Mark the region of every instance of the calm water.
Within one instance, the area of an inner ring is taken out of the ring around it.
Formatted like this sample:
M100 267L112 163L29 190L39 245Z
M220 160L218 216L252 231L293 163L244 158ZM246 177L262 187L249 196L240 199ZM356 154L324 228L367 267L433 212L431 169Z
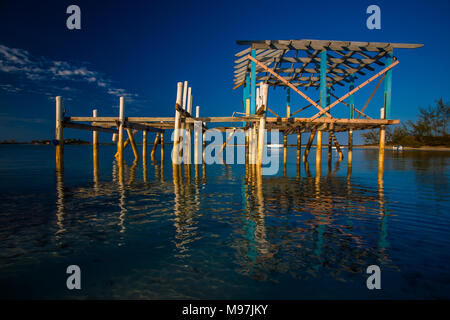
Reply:
M388 299L407 298L450 298L450 205L449 200L450 152L387 151L383 179L377 177L377 150L354 150L352 171L349 176L346 159L336 164L336 153L329 169L325 150L319 177L314 162L315 151L311 152L309 167L296 165L296 150L289 147L287 168L280 167L278 176L255 177L244 165L209 165L174 177L169 159L171 146L166 147L166 160L162 167L159 157L154 164L149 160L145 170L141 163L134 167L129 157L121 182L113 158L114 146L100 146L100 171L94 176L90 146L65 146L65 174L56 174L54 167L54 146L1 145L0 150L0 298L109 298L170 299L177 298L220 299L376 298ZM82 272L82 290L74 292L66 289L66 267L72 264L80 265ZM382 290L367 290L365 269L372 264L380 265Z

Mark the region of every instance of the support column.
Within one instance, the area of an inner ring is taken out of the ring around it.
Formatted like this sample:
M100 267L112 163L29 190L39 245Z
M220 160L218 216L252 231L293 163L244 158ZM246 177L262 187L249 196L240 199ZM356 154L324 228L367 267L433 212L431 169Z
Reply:
M386 72L385 81L385 93L384 97L385 119L391 119L391 98L392 78L392 68ZM386 61L385 63L386 67L390 66L392 64L393 60L393 51L386 53Z
M160 145L161 151L161 171L163 172L164 155L164 132L165 134L164 129L160 134L160 141L161 147ZM162 176L163 178L163 175Z
M154 161L154 155L156 151L157 145L159 142L159 138L160 134L158 132L155 137L155 139L152 147L151 156L152 161Z
M291 98L290 93L291 93L290 88L287 88L286 99L286 117L289 118L291 113L290 111L291 101L290 96Z
M147 130L144 130L143 133L143 144L142 151L143 163L145 164L147 160Z
M331 163L332 159L332 135L331 131L328 131L328 163Z
M301 133L297 133L297 165L299 171L299 166L301 155Z
M324 110L327 106L327 100L328 96L327 91L327 50L322 50L320 54L320 100L321 106ZM320 166L321 160L322 135L322 131L317 131L316 150L316 166Z
M98 181L98 171L99 163L98 152L99 146L98 135L98 131L93 131L93 139L92 143L93 147L93 160L94 172L94 176ZM93 111L93 118L95 118L98 116L98 112L95 108Z
M385 144L385 127L383 124L380 128L379 148L379 168L382 167L384 167L384 162Z
M63 120L64 116L63 105L63 98L60 96L56 96L56 124L55 129L56 151L56 168L58 171L64 169L64 137Z
M123 126L125 118L124 116L124 112L125 104L124 97L120 97L119 118L119 126L118 141L117 146L118 158L119 166L123 165L124 159L124 152L123 154L124 148L124 126Z
M172 160L173 164L179 164L180 162L179 151L179 146L180 124L180 113L177 109L175 112L174 135L173 144ZM183 83L178 81L177 86L177 91L176 104L178 104L181 108L182 104L182 99Z
M135 160L134 160L135 162L139 160L139 155L136 143L134 139L134 137L133 133L131 129L127 128L127 133L130 140L130 143L134 154Z
M202 122L200 121L195 121L194 124L194 164L197 165L202 163L202 137L203 139L202 130ZM196 118L200 117L200 108L198 105L196 108Z
M348 131L348 163L351 167L352 161L352 156L353 138L353 131L354 130L350 129Z
M311 131L310 136L303 155L303 162L306 162L309 154L310 149L312 145L312 143L316 134L316 131Z
M256 63L252 61L251 64L251 75L250 82L251 80L250 97L250 114L255 114L256 110ZM252 48L251 52L251 56L256 59L256 50Z
M319 166L321 163L322 144L322 131L317 131L316 148L316 166Z

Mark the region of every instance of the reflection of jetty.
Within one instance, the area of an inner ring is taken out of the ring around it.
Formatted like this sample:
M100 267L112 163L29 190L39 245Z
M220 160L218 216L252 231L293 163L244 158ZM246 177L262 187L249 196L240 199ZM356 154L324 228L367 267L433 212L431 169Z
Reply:
M266 131L277 130L284 135L284 147L287 147L287 134L297 134L297 149L301 149L301 134L308 131L310 135L302 159L306 162L311 146L316 138L316 162L321 162L322 132L328 132L328 148L330 161L333 144L339 153L339 159L343 159L343 154L334 132L348 132L348 156L350 164L352 157L352 131L376 128L380 128L379 153L379 162L381 166L384 161L385 125L398 124L399 120L390 119L391 101L392 69L400 62L393 54L393 50L399 48L417 49L421 44L408 44L309 40L239 41L237 43L248 47L236 54L234 88L243 87L243 109L242 116L222 117L200 117L200 109L198 105L193 115L193 98L191 89L186 82L178 83L174 117L125 117L125 99L120 97L120 109L118 117L99 117L95 109L92 117L82 117L64 116L62 98L56 97L56 115L57 167L63 168L64 128L70 128L94 131L93 143L95 160L98 147L97 132L108 132L117 135L117 159L120 167L123 162L124 149L128 144L132 146L136 161L139 156L134 137L137 132L143 131L143 145L142 156L146 158L147 132L157 132L152 152L152 158L159 143L164 154L164 130L174 129L173 159L174 164L191 164L191 142L194 137L194 164L202 163L202 151L206 144L204 133L208 123L228 123L232 125L214 129L228 132L232 130L224 145L239 128L246 132L246 150L248 163L262 166ZM286 88L286 116L282 117L270 108L268 100L268 88L279 86ZM384 80L384 105L381 111L380 119L375 119L366 114L366 108ZM359 90L376 79L380 79L365 105L357 108L354 102L354 94ZM291 113L291 90L306 100L310 104ZM349 111L349 118L336 118L332 116L330 110L339 104L344 105ZM301 90L311 87L319 89L319 99L313 100ZM317 108L317 113L311 117L293 117L304 110L312 107ZM349 91L341 97L335 96L335 86L347 86ZM358 77L366 75L367 70L374 74L362 83L356 83ZM128 133L128 140L124 141L124 131ZM267 112L271 113L276 117L267 117ZM234 123L242 124L238 128Z

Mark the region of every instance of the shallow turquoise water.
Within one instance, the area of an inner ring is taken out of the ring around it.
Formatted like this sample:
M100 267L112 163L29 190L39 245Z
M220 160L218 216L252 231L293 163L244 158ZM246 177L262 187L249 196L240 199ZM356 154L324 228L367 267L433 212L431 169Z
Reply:
M2 145L0 149L0 290L2 298L109 298L166 299L184 298L205 299L297 299L310 298L343 299L379 298L383 299L450 298L450 205L449 200L450 152L386 151L384 178L378 179L377 150L354 150L352 170L349 175L346 158L338 164L336 154L329 169L325 150L319 177L314 162L315 152L311 152L309 168L296 164L296 150L289 147L286 168L281 164L277 176L254 177L244 165L208 165L195 172L194 166L174 180L168 145L163 167L159 158L153 163L149 159L145 172L142 163L133 167L130 150L122 183L118 177L118 171L113 160L114 146L101 146L99 176L94 178L90 146L66 146L64 174L56 174L54 166L54 146ZM74 263L82 269L82 290L72 292L66 288L66 267ZM381 290L368 290L366 268L373 263L381 267Z

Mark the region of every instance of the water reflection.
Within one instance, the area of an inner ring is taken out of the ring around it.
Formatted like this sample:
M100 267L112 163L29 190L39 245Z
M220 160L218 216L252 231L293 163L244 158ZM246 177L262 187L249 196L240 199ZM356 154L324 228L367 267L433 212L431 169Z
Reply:
M72 182L72 178L60 170L56 175L56 183L52 187L52 204L38 212L52 212L49 221L41 221L39 229L35 224L4 221L4 225L19 225L27 235L47 234L51 241L43 247L36 246L27 238L14 237L13 232L2 231L3 239L15 238L15 247L26 248L28 256L39 255L40 259L52 261L61 255L83 254L87 248L106 248L103 254L115 257L124 255L123 267L140 273L165 272L164 287L174 291L179 290L180 282L187 283L201 278L206 283L215 279L216 291L233 282L235 293L246 289L243 277L257 287L260 282L331 279L350 282L360 279L369 264L378 264L391 269L398 266L399 258L393 247L403 240L397 236L399 228L398 201L393 201L392 180L386 172L396 166L398 171L413 170L401 161L415 161L414 173L417 180L422 179L422 171L436 172L434 183L441 183L441 195L446 193L448 175L444 169L443 177L438 177L439 168L432 168L439 163L445 167L449 160L437 159L424 164L419 159L386 152L386 166L377 165L377 153L364 152L362 157L354 150L355 164L336 161L330 167L298 162L291 167L284 162L279 176L264 176L256 165L174 166L169 162L126 162L121 166L115 161L108 166L96 166L85 181ZM358 177L360 166L378 170L378 174L369 179ZM23 263L23 256L13 256L8 262ZM3 255L12 256L11 248L2 247ZM125 290L131 290L137 283L125 283ZM395 156L397 161L388 161Z

